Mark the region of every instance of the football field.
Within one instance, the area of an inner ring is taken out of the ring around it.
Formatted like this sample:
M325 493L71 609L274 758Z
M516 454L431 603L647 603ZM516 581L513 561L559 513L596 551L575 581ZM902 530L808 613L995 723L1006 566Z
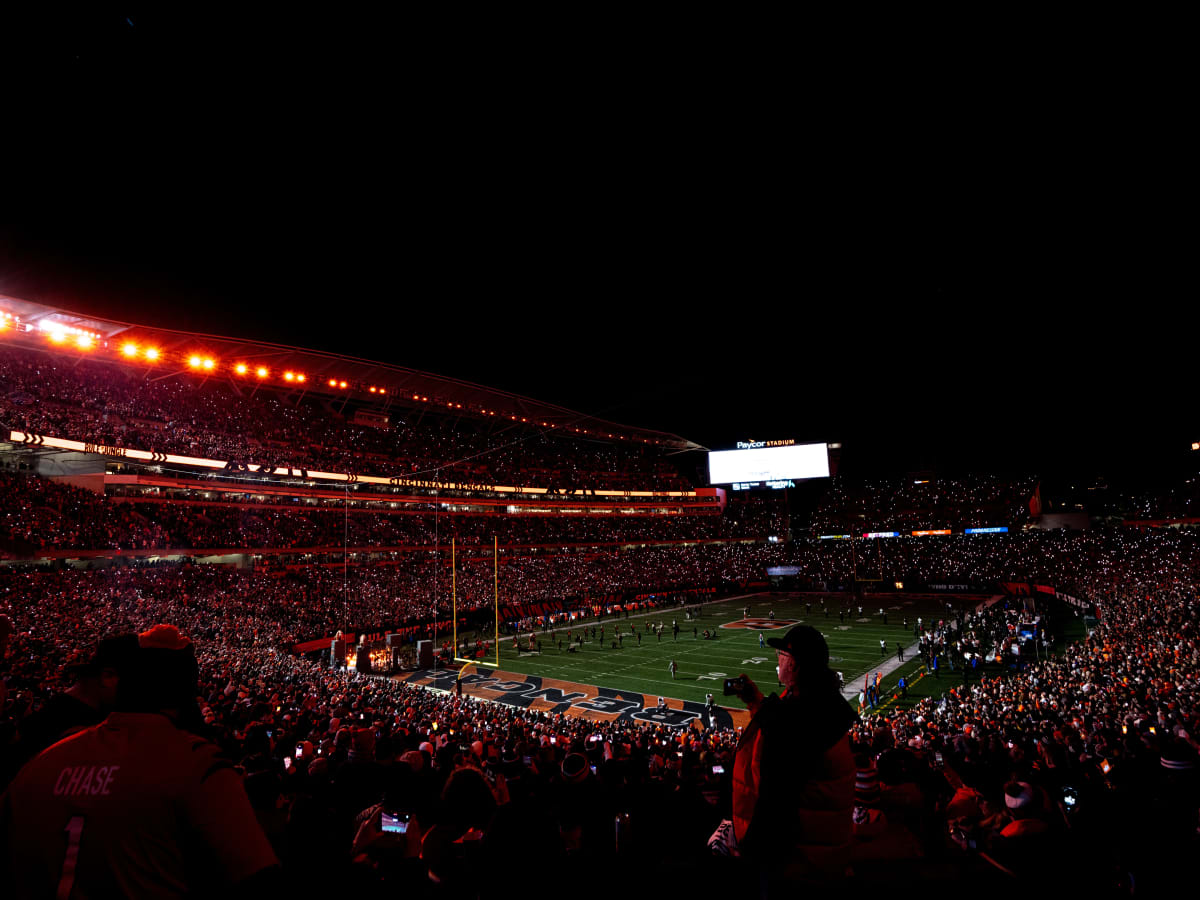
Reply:
M847 686L861 685L865 675L896 658L897 647L914 645L913 629L918 615L927 622L946 616L946 597L896 594L865 597L861 616L856 606L848 610L843 622L839 617L840 595L762 593L735 597L687 609L700 611L698 618L685 618L684 608L672 606L597 619L591 618L549 631L536 630L539 652L527 653L528 633L520 635L520 652L513 649L512 635L502 637L500 667L503 671L701 703L711 691L718 705L741 706L736 699L723 697L723 680L746 672L766 694L777 688L776 652L768 646L760 646L760 637L780 636L798 622L811 625L823 633L830 648L830 668L843 674ZM906 652L905 674L916 667ZM678 637L673 634L672 622L679 623ZM887 625L879 611L881 604L887 615ZM576 639L581 633L587 635L581 646ZM894 685L898 672L884 682ZM886 655L880 649L880 640L886 641ZM612 646L618 632L621 636L617 648ZM677 666L674 678L670 670L672 660ZM704 639L706 628L716 638Z

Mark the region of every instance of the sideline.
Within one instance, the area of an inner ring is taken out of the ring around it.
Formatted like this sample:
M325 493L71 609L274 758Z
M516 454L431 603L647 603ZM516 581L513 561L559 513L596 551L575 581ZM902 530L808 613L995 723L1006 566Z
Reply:
M918 641L904 648L906 658L904 662L900 662L894 653L889 656L887 661L880 664L877 668L873 666L861 674L872 678L875 672L879 672L884 679L901 667L912 662L914 658L919 659L920 642ZM856 706L859 692L861 688L859 683L848 683L843 687L842 695L852 706Z
M884 679L901 667L916 659L920 659L920 640L904 648L906 658L904 662L900 662L894 654L890 655L887 662L883 663L877 668L873 667L863 675L872 676L877 670ZM842 695L852 706L856 706L859 692L861 688L856 684L847 683L843 688ZM1003 595L994 595L987 600L977 605L971 612L977 613L1003 599ZM884 707L892 705L893 699L889 698L886 702L882 702L869 712L877 715ZM923 663L916 671L927 673L926 667Z

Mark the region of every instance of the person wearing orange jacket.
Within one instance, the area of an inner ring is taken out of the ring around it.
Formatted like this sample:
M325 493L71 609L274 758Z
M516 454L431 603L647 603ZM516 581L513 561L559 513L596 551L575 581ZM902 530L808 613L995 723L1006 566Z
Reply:
M759 864L773 884L788 873L818 878L844 871L844 862L853 841L852 820L856 771L848 733L859 718L839 692L836 674L829 669L829 651L822 634L810 626L796 625L780 638L770 638L768 644L777 650L779 679L784 694L765 696L748 676L742 675L737 693L753 715L737 747L733 773L732 820L738 854Z

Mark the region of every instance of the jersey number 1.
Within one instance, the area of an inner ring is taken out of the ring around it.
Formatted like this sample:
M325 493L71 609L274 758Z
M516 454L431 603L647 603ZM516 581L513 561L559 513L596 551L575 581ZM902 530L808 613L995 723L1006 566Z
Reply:
M68 835L67 847L60 879L56 895L56 900L69 900L75 877L78 859L80 843L85 820L83 816L74 816L69 821L65 829Z

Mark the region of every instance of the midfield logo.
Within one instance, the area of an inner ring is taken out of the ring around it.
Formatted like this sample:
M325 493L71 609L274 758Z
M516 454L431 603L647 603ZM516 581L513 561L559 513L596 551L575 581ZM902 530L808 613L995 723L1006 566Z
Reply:
M725 624L720 627L727 629L744 629L764 631L790 627L791 625L798 624L799 620L792 619L747 618Z

